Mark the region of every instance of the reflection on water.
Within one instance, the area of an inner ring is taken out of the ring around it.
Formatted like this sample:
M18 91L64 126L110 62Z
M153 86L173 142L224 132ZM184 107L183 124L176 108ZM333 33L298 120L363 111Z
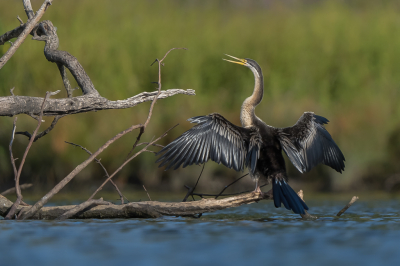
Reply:
M49 221L8 221L0 220L0 247L2 251L1 265L106 265L167 265L233 265L249 263L280 265L382 265L394 265L400 263L400 217L399 200L366 202L356 202L339 220L333 216L347 203L334 201L318 202L308 201L311 213L320 218L313 221L304 221L284 209L275 209L269 201L203 215L200 219L167 217L156 219L102 220L76 220L59 222Z

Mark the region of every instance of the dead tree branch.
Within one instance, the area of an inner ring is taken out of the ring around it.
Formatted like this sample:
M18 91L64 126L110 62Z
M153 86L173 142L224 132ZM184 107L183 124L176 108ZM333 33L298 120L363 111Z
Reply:
M57 193L77 175L81 171L112 143L126 134L136 129L144 127L145 128L149 122L152 114L153 108L155 104L157 99L161 93L161 64L165 57L159 61L158 79L159 81L158 91L153 100L151 104L148 116L146 122L142 125L134 125L127 129L119 133L111 139L109 140L95 152L86 160L79 165L69 174L62 180L49 192L37 202L28 210L25 212L20 212L18 219L27 219L31 217L41 209L48 201L52 197ZM172 48L174 49L169 50L166 55L172 50L177 48ZM147 144L146 148L149 146ZM112 176L109 177L112 178Z
M25 24L25 28L24 29L20 34L16 41L12 44L8 51L0 58L0 70L13 55L22 43L38 22L43 15L46 10L48 5L52 5L51 4L53 0L45 0L41 7L40 8L36 13L36 15Z
M103 198L101 198L97 200L90 200L83 203L73 208L59 216L56 220L65 220L70 218L74 216L78 213L91 208L95 206L104 205L112 205L111 203L103 200Z
M31 1L29 0L23 0L24 9L29 20L33 18L35 15L32 8Z
M14 38L16 38L21 35L21 34L24 30L26 28L26 24L22 24L16 28L7 32L0 36L0 45L4 45L7 42Z
M14 179L16 179L18 172L15 163L15 161L12 150L12 147L15 136L15 132L16 128L17 117L14 118L12 134L11 140L9 146L9 150L11 162L13 168L14 174Z
M349 203L340 211L338 212L336 216L338 217L342 215L347 209L351 207L352 204L356 202L359 198L357 196L353 196L353 197Z
M88 219L93 218L97 219L126 218L156 218L162 216L192 216L201 213L212 212L224 209L257 202L264 199L269 200L273 198L269 192L262 195L258 193L250 193L221 199L204 199L196 201L182 202L165 202L153 201L133 202L122 205L102 205L83 210L72 217L78 219ZM28 219L41 219L52 220L57 218L66 212L76 207L75 205L65 206L44 207L39 210ZM4 216L12 205L11 201L0 195L0 216ZM19 206L17 211L20 213L27 213L28 207Z
M205 165L206 164L203 164L202 169L196 182L194 187L192 188L190 188L189 186L188 191L186 195L182 201L182 202L186 202L188 197L191 196L192 196L193 200L194 200L193 194L195 189L197 186L200 178L203 172Z
M95 88L91 80L78 60L66 51L58 51L59 41L56 29L50 21L42 21L34 32L34 36L32 39L45 42L44 53L48 61L56 63L59 69L65 87L67 92L68 98L54 99L49 99L44 110L44 116L52 116L73 114L110 109L121 109L130 108L144 102L154 100L154 96L158 94L158 91L152 92L144 92L124 100L111 101L101 96ZM0 97L0 116L14 116L20 114L34 115L38 116L40 112L40 106L44 99L39 97L19 96L12 96ZM69 70L75 79L83 94L82 96L72 97L72 92L65 68ZM160 99L169 97L178 94L195 95L193 90L170 89L172 90L162 91L158 98Z
M146 192L148 197L150 201L152 201L150 196L147 190L143 184L143 187L145 191Z
M69 79L68 79L66 70L63 64L59 63L57 63L57 66L60 72L64 85L65 88L67 92L67 96L68 98L72 98L73 90L75 89L72 89L70 84Z
M64 66L69 69L82 91L83 95L100 96L98 92L95 88L91 80L87 74L82 66L76 58L67 52L63 51L57 50L59 46L59 39L56 30L51 21L46 20L41 22L38 27L34 34L33 40L41 41L45 42L44 52L45 58L49 61L57 64L60 70L61 75L65 84L67 78L62 68L61 70L59 66ZM70 92L70 88L66 87L68 95Z
M149 101L153 101L158 92L154 91L155 92L144 92L124 100L111 101L102 97L79 96L70 98L50 99L47 103L44 110L44 116L51 116L73 114L112 109L123 109L130 108L142 103ZM40 97L18 96L7 96L5 97L0 97L0 116L14 116L20 114L39 115L40 111L40 106L44 99ZM177 94L195 95L195 91L190 89L186 90L180 89L169 89L160 93L157 99L162 99L173 96Z
M215 198L216 199L220 196L221 196L224 191L230 186L237 182L244 177L248 175L249 174L245 174L226 186L224 188Z
M113 178L123 167L140 154L145 151L147 151L147 147L151 146L153 144L162 138L166 136L169 131L176 127L176 125L165 132L164 134L153 141L149 142L146 146L136 153L129 158L130 159L125 160L121 166L103 182L101 186L92 194L88 200L90 200L103 188L105 184Z
M36 135L36 136L33 141L35 142L40 138L48 134L55 126L60 118L64 117L66 115L58 115L60 116L55 116L51 124L47 129L40 133ZM15 134L23 135L28 137L29 141L32 137L32 133L31 135L28 131L23 131L25 132L16 132Z
M117 185L110 179L111 184L112 184L115 188L120 197L121 203L122 204L124 204L124 198L128 200L122 193L119 189ZM82 146L77 144L65 141L68 145L69 144L79 147L83 150L87 152L90 156L91 155L93 154L88 150ZM95 158L94 160L100 165L105 173L107 178L109 177L108 171L106 169L100 161L99 159Z
M52 95L54 95L60 91L54 92L56 93L47 92L41 107L41 112L39 117L37 126L32 135L32 137L29 142L25 151L18 169L17 174L15 177L15 186L17 198L10 210L5 219L10 219L14 216L16 209L21 202L23 197L22 196L19 182L24 163L28 153L31 147L33 142L42 122L43 110L44 107L47 99ZM14 160L12 156L12 151L10 151L11 155L11 160ZM13 134L14 136L15 127L13 130Z
M216 194L200 193L196 193L192 192L191 195L196 196L198 196L202 198L207 197L217 197L226 196L234 196L243 194L255 191L253 190L247 190L245 191L234 193L220 194L222 193ZM270 183L266 183L266 184L261 185L260 188L267 186ZM184 187L188 189L192 189L190 187L185 185ZM269 191L265 193L272 193L272 190Z
M15 187L13 187L11 188L6 190L0 193L0 195L4 195L3 196L13 193L15 193L16 190ZM33 186L33 184L29 184L31 183L27 184L24 184L20 185L20 189L23 190L29 188Z

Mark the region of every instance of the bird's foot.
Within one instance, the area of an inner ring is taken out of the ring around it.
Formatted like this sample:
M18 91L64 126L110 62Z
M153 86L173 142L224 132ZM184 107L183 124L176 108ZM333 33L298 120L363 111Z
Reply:
M258 185L256 188L252 193L257 194L261 194L259 195L264 196L265 193L261 191L260 187Z

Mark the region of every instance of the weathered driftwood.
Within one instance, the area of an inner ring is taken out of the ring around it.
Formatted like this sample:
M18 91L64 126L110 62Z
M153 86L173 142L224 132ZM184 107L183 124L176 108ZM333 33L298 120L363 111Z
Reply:
M133 202L122 205L102 205L93 207L89 207L71 218L75 219L102 219L125 218L155 218L163 216L190 216L202 213L210 212L252 203L265 199L272 199L272 193L266 193L262 195L255 193L249 193L236 196L219 199L204 199L196 201L184 202L165 202L153 201ZM35 219L52 220L58 218L66 212L76 207L76 205L68 205L66 206L42 207L31 219ZM6 216L13 203L5 197L0 195L0 216ZM19 206L17 210L17 216L20 211L24 211L29 209L29 207Z

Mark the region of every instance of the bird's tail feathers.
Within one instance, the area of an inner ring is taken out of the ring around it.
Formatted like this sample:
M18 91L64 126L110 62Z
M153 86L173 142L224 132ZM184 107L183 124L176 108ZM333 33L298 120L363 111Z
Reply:
M286 181L282 180L274 179L273 182L273 193L274 203L277 208L281 207L281 203L283 203L286 209L291 210L295 213L298 214L305 214L304 210L308 210L309 208L304 202L297 194L287 183Z

